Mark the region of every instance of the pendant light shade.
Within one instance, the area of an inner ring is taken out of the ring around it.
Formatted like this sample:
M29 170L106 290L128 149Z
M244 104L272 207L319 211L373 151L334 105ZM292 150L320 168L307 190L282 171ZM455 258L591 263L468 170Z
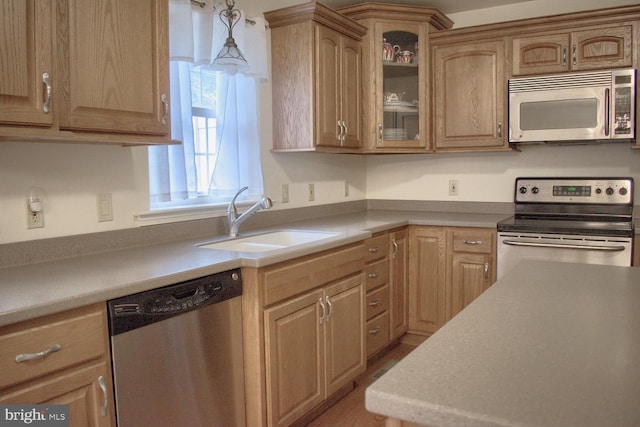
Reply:
M228 30L228 36L224 45L214 60L211 67L215 70L223 71L231 75L241 72L245 72L249 69L249 65L244 56L238 47L233 37L232 30L239 20L241 15L240 11L235 8L235 0L226 0L227 8L221 11L219 15L220 19Z

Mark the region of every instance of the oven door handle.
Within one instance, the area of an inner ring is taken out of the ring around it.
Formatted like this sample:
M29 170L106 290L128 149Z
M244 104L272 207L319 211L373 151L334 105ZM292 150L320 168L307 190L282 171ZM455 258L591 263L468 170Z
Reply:
M625 246L594 246L588 245L570 244L548 243L544 243L528 242L513 240L503 240L503 243L507 245L516 246L538 247L551 248L576 249L581 250L591 250L609 252L620 252L625 250Z

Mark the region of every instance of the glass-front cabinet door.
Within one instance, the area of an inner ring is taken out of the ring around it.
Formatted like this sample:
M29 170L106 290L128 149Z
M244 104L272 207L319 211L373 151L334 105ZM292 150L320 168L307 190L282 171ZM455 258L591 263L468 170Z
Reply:
M426 44L420 41L426 34L421 25L398 25L386 23L378 23L376 33L380 60L378 69L379 83L377 87L375 100L376 104L378 133L376 148L426 148L427 134L426 128L427 90L425 83L426 58L421 57L426 54Z

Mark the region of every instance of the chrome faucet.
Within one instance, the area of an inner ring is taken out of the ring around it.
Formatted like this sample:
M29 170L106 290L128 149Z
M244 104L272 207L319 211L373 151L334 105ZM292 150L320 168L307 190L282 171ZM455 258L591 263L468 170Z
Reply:
M229 232L229 237L233 238L237 237L240 224L246 220L250 216L261 209L268 209L272 207L273 203L271 199L267 197L262 198L242 214L239 215L235 204L236 198L244 191L248 189L248 187L242 187L233 198L228 207L227 221Z

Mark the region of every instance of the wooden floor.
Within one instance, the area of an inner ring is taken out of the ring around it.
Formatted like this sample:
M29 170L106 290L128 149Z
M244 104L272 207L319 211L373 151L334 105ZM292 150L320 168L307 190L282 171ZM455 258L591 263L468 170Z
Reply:
M356 380L356 388L308 425L312 427L326 427L330 426L341 427L349 427L353 426L364 427L384 427L385 423L386 417L368 412L364 405L365 389L375 380L372 376L376 373L391 360L399 361L416 347L408 344L399 344L381 358L368 367L367 372Z

